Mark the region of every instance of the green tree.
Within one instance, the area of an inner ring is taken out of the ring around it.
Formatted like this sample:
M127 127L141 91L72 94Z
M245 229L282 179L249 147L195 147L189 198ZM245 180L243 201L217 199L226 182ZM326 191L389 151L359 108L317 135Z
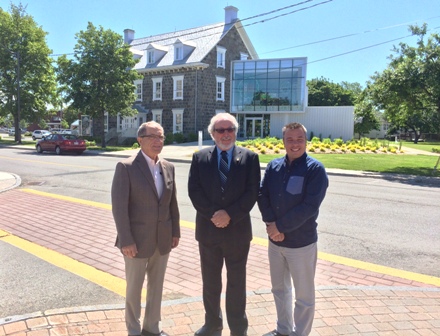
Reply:
M19 126L21 120L37 121L47 115L47 104L54 104L56 99L56 88L55 73L50 56L51 52L46 43L45 39L46 33L37 25L32 16L26 14L26 9L21 4L17 6L11 3L10 13L0 9L0 115L5 117L9 114L13 115L15 130L15 140L21 144L21 134Z
M321 77L322 78L317 78L307 81L308 93L308 106L354 106L356 99L356 92L350 89L355 86L360 84L355 83L351 86L345 81L343 85L335 83L325 78Z
M376 108L372 100L367 87L358 94L357 100L355 106L355 117L354 132L359 134L359 138L365 134L369 133L372 130L379 130L380 124L380 112Z
M381 73L376 73L372 78L373 82L371 86L372 97L379 108L384 109L387 120L391 122L395 128L411 131L414 135L414 142L417 143L421 133L440 132L440 34L432 34L425 42L425 36L427 32L427 25L421 27L410 26L410 31L418 37L417 46L412 47L405 43L401 43L393 49L394 55L390 55L390 62L387 68Z
M120 113L126 116L136 113L131 107L135 99L135 90L134 81L140 77L133 68L136 63L128 45L124 43L122 36L110 30L104 30L101 26L97 28L89 22L86 31L81 31L76 34L77 43L74 49L74 59L69 59L64 55L58 59L58 79L65 94L66 102L76 109L80 110L82 114L86 114L92 117L99 125L102 147L106 147L104 123L106 111L110 117Z

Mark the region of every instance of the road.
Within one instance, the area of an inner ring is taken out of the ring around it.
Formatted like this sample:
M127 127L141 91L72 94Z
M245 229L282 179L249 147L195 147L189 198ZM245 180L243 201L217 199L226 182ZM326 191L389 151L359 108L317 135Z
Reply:
M416 185L405 182L371 178L329 175L330 185L318 219L319 227L319 249L323 252L363 261L428 275L440 276L440 208L438 204L440 187ZM22 177L22 187L104 203L110 204L110 188L115 165L120 158L105 156L89 153L82 156L45 154L40 155L33 151L4 148L0 148L0 170L14 173ZM193 223L195 216L195 212L187 195L187 182L189 163L175 163L179 205L182 219ZM252 211L254 236L266 238L265 230L257 206Z

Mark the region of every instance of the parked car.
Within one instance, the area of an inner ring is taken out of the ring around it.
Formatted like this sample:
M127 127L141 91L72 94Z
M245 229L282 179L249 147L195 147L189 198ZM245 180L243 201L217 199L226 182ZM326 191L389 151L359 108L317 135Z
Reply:
M45 151L54 151L58 155L64 152L73 152L81 154L86 150L86 144L84 140L79 138L75 135L63 134L50 134L37 142L36 147L37 152L41 153Z
M73 134L72 130L68 129L64 129L60 131L59 134Z
M39 139L43 139L43 137L45 137L51 134L53 134L52 133L46 130L34 130L32 134L32 139L34 140Z
M14 136L15 134L15 128L11 128L9 129L8 130L8 135L10 136Z

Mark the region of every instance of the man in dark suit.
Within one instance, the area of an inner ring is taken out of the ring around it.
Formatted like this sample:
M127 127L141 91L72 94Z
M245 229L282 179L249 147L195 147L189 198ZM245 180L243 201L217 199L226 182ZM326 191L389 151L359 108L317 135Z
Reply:
M188 186L189 196L197 212L196 217L196 239L199 243L199 248L203 286L203 299L205 310L205 323L194 335L199 336L208 336L214 334L223 328L223 323L220 305L220 300L222 289L222 267L225 262L227 273L226 300L226 314L229 327L232 335L247 335L248 321L245 311L246 303L246 266L252 235L250 212L257 200L260 178L260 168L258 155L244 148L235 146L238 124L235 118L228 113L219 113L212 118L208 130L216 145L194 153L190 169Z
M158 327L161 319L161 305L164 277L170 251L178 245L180 236L179 213L176 196L175 174L173 165L165 160L159 159L158 154L162 151L164 140L164 134L162 126L155 122L147 122L140 126L137 133L137 139L142 149L135 155L118 163L115 172L111 191L113 216L116 224L117 234L116 246L120 248L124 256L127 287L126 292L125 318L129 336L158 336L167 335ZM145 274L147 275L147 296L145 314L142 329L140 324L141 302L141 295Z

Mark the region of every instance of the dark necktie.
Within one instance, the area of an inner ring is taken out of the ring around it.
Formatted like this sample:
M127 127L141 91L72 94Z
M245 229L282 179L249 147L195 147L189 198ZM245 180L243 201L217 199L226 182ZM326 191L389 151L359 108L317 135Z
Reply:
M224 191L224 188L227 180L228 170L229 172L228 165L228 156L226 151L222 151L221 154L221 158L219 167L219 171L222 184L222 191Z

